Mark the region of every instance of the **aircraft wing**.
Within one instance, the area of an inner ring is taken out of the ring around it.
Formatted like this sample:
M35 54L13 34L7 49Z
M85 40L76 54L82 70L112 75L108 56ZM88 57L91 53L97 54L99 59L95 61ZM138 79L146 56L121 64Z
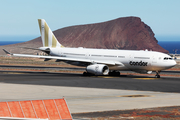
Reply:
M9 52L4 49L2 50L9 56L25 57L27 57L39 58L48 59L54 59L58 60L71 61L83 62L90 63L99 63L109 65L122 65L123 67L123 64L119 62L115 61L117 62L112 61L98 60L94 60L79 58L75 58L67 57L53 56L45 56L35 55L21 54L14 54Z

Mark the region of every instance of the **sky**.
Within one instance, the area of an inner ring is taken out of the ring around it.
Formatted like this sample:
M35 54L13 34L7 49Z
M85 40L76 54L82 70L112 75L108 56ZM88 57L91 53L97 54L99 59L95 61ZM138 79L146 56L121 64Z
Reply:
M41 36L40 35L39 28L37 19L45 19L49 26L53 31L61 28L76 25L88 24L102 22L111 20L122 17L133 16L140 17L143 22L150 26L153 31L157 37L162 36L171 36L175 37L180 36L180 0L0 0L0 37L5 36L29 36L29 39Z

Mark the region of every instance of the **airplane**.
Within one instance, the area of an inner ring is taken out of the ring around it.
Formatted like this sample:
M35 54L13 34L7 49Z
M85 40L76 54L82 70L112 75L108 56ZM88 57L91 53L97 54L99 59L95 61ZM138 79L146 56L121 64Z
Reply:
M44 52L48 54L49 56L32 55L24 54L14 54L9 52L4 49L3 49L6 54L10 56L26 57L41 58L43 58L45 62L52 59L56 59L56 62L62 61L67 63L70 64L78 66L86 66L86 71L82 74L85 75L120 75L120 71L124 70L137 72L140 73L147 74L151 74L154 70L156 73L155 78L160 78L159 72L163 70L168 69L176 65L176 61L170 56L167 54L159 52L154 51L142 50L126 50L104 49L99 49L85 48L81 47L75 48L64 47L64 46L60 44L49 27L48 26L44 19L38 19L39 26L43 45L43 47L35 48L25 48L28 49L39 50Z

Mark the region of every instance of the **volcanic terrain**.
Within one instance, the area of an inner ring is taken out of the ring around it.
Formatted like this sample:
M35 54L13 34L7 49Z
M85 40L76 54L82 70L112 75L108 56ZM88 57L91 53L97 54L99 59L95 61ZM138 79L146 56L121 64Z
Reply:
M122 17L124 18L120 18L106 22L98 23L83 25L72 26L59 29L54 31L54 33L56 37L61 44L66 47L79 47L92 48L115 49L136 50L146 50L144 49L168 53L168 51L164 49L159 45L158 46L158 42L154 36L155 35L152 30L148 25L141 21L141 19L137 17ZM3 49L3 48L8 50L13 53L25 53L36 54L38 51L20 48L18 47L28 47L35 48L42 47L42 44L41 37L39 37L34 39L27 42L17 44L13 45L0 46L0 49ZM0 50L0 54L4 54L2 50Z

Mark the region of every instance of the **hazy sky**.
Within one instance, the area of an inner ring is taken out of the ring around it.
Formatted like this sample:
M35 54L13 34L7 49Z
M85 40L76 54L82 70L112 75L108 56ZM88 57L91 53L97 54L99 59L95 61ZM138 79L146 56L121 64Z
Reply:
M151 27L156 36L180 36L180 0L0 0L0 36L6 36L4 35L15 36L20 36L18 35L27 36L40 36L39 28L38 24L37 19L41 18L45 19L48 24L52 30L54 30L65 27L75 25L87 24L107 21L121 17L132 16L136 16L141 18L141 20Z

